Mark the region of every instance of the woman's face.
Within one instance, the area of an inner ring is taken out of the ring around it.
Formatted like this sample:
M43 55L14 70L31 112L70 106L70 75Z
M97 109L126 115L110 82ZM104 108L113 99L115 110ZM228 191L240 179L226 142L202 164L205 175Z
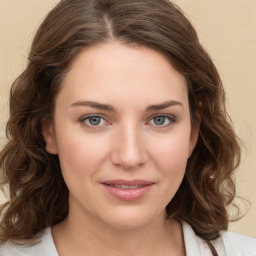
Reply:
M195 145L197 137L197 128L192 133L186 81L183 76L174 69L163 55L156 51L145 47L131 47L115 42L111 42L90 47L82 51L74 61L62 84L61 90L56 98L53 124L43 126L43 134L46 141L46 148L49 153L58 154L60 161L62 173L70 193L69 203L70 213L69 217L74 219L82 216L91 220L120 228L137 228L162 219L165 215L165 207L172 199L179 187L184 176L187 160Z

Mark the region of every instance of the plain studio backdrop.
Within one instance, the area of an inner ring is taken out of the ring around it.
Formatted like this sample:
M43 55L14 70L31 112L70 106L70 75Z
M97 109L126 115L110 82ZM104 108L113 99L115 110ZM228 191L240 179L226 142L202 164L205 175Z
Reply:
M245 148L243 152L241 164L236 173L235 179L236 179L238 195L247 199L251 204L250 209L243 219L231 224L229 230L256 237L256 124L256 14L256 0L174 0L173 2L177 3L187 15L199 34L200 40L205 48L209 53L217 67L222 78L227 97L227 108L234 124L235 129L238 135L245 143ZM8 118L8 105L9 89L12 82L22 71L26 65L28 53L31 41L36 30L49 10L59 1L55 0L0 0L0 147L5 141L5 125ZM2 202L6 199L1 193L0 197ZM238 200L241 205L244 210L245 206Z

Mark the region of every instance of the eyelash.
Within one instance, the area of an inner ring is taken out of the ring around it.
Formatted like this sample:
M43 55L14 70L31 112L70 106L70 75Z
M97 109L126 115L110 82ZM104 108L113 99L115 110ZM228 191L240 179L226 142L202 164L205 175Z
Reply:
M85 126L92 129L100 129L103 125L108 124L106 125L112 124L106 120L106 118L100 115L94 114L90 114L92 115L87 115L82 117L79 121L81 123ZM159 128L163 127L167 127L170 126L176 122L176 117L172 116L174 115L162 114L156 114L158 115L151 116L149 120L145 123L147 124L155 126ZM154 124L150 124L151 121L158 117L165 118L164 123L165 123L167 118L169 121L167 124L162 124L158 125ZM100 123L95 125L87 123L87 121L90 122L89 120L93 118L98 118L100 119ZM102 121L103 119L105 123L104 124L100 124Z
M92 115L88 115L84 116L79 120L81 124L82 123L85 126L92 129L97 129L101 128L102 125L94 125L90 124L85 121L89 120L87 121L89 122L90 119L94 118L98 118L100 119L100 123L103 119L106 123L111 124L105 120L107 119L103 117L103 116L95 114L90 114Z
M156 118L161 117L165 118L165 121L163 122L165 122L167 118L169 120L168 124L159 125L153 124L154 125L157 127L167 127L175 123L176 121L176 117L172 115L166 114L159 114L152 116L149 121L150 123L150 121L155 119Z

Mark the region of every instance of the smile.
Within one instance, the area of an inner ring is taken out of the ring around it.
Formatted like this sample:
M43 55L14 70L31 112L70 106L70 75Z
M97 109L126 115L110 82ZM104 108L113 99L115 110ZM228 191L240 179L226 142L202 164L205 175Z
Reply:
M107 192L107 194L119 200L126 201L132 201L137 200L143 197L148 193L149 193L154 184L155 183L147 181L141 180L135 180L131 181L121 180L111 180L113 181L109 181L101 183Z
M133 185L128 186L130 185L126 185L112 184L105 184L109 186L118 188L123 189L135 189L140 188L144 186L145 186L147 185L139 184L141 185L137 185L131 186Z

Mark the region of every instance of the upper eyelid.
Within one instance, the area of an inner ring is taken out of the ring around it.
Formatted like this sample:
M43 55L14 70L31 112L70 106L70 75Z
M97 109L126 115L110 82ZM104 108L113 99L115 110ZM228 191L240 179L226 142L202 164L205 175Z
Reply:
M174 117L174 115L166 113L156 113L158 114L153 114L152 117L159 116L173 117Z
M107 122L112 122L108 120L111 120L111 118L107 117L103 114L95 113L91 113L93 114L88 114L84 115L79 118L79 121L83 121L90 117L96 117L94 116L102 118ZM163 113L156 113L158 114L154 114L150 116L146 119L146 123L147 122L156 117L161 116L168 117L168 118L176 120L177 119L175 115L171 114Z
M98 130L102 130L104 127L105 126L109 124L110 123L104 116L97 114L89 114L87 115L83 115L80 119L79 117L78 121L80 124L88 129L97 131ZM100 125L93 125L88 123L87 120L87 119L91 117L99 117L103 119L104 121L104 123Z
M104 120L108 119L104 116L106 115L98 114L87 114L82 116L78 119L80 120L84 120L91 117L99 117L104 119Z
M177 118L173 115L169 114L156 114L152 116L148 119L147 123L149 123L149 125L155 126L159 128L165 128L170 126L177 122ZM150 122L156 117L160 117L158 116L162 117L169 118L169 120L168 124L162 125L151 124L148 122Z
M107 124L109 122L107 118L102 115L98 114L87 114L89 115L84 115L78 119L79 122L84 123L88 118L93 117L97 117L102 118Z
M171 114L161 113L157 114L155 114L150 116L148 119L150 120L155 117L161 116L168 117L172 119L176 119L176 116Z

